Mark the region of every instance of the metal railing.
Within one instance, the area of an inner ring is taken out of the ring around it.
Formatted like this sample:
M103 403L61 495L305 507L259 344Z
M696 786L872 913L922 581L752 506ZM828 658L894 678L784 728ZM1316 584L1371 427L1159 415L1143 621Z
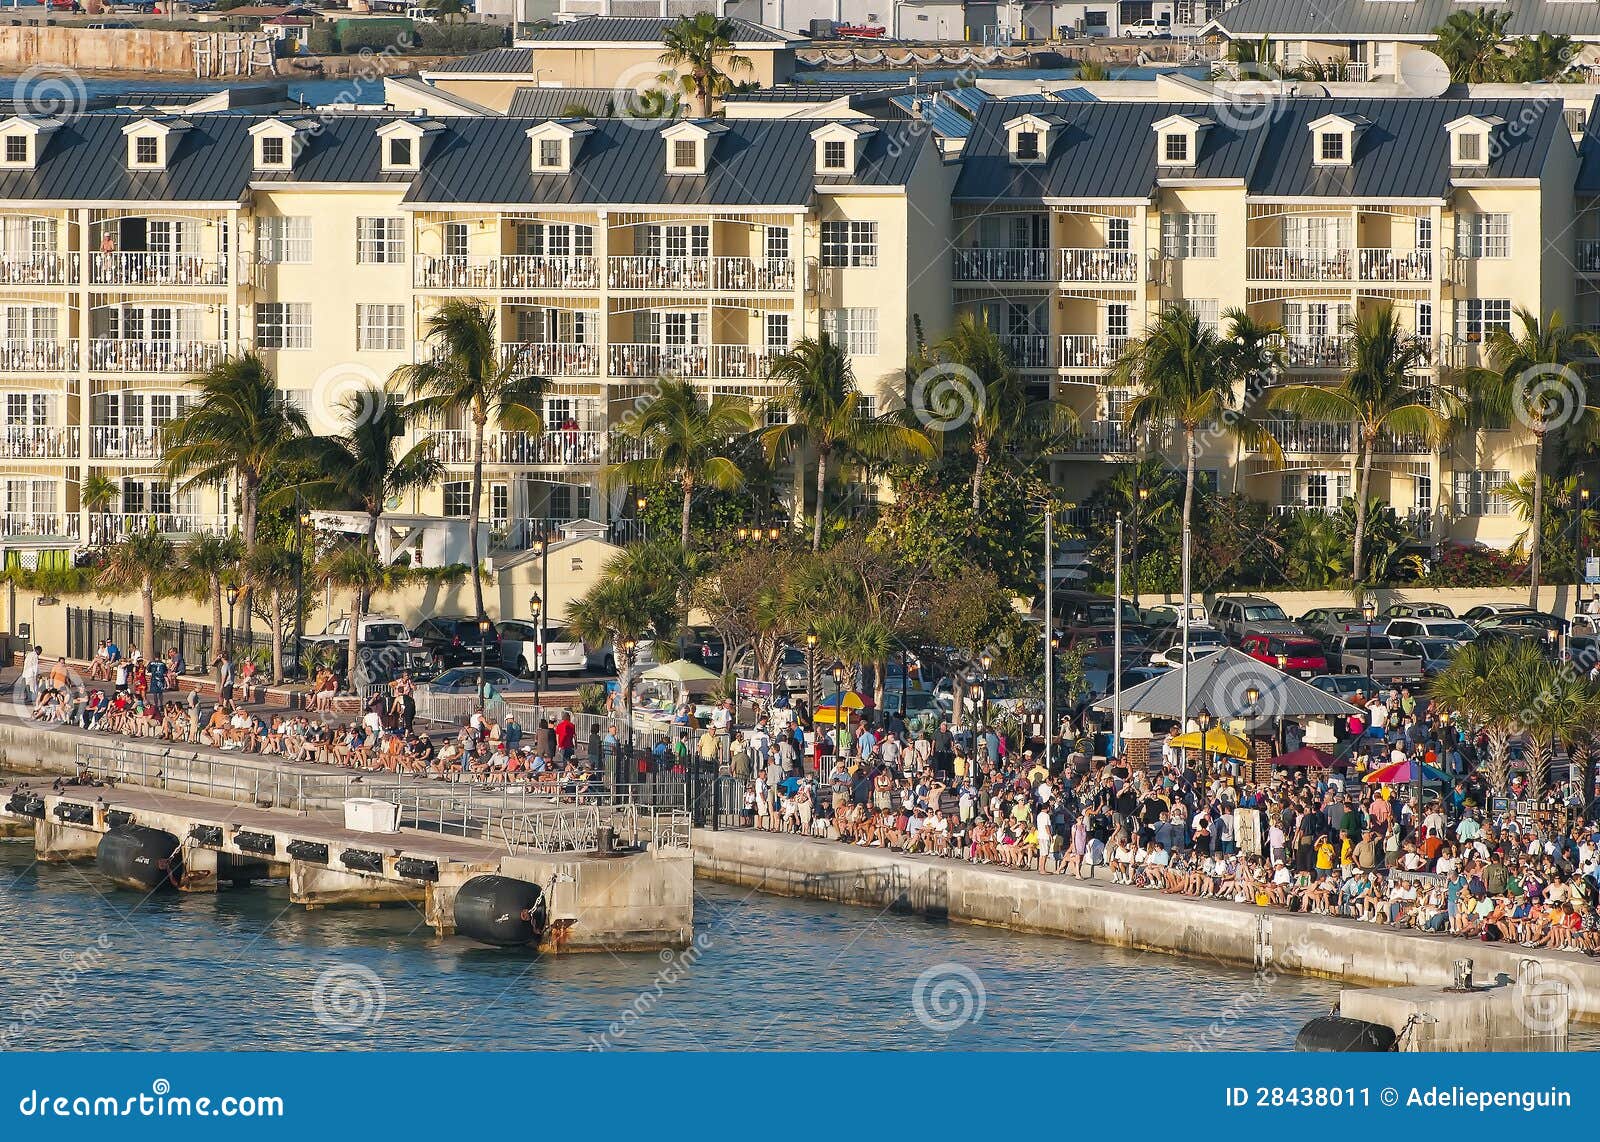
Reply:
M0 459L75 459L80 454L81 430L76 426L6 425L0 431Z
M607 432L599 429L556 429L535 435L521 432L490 432L485 435L484 459L487 464L567 464L590 465L605 462ZM466 430L451 429L429 432L436 454L443 463L461 465L473 463L473 433Z
M598 258L588 256L501 255L499 267L500 286L509 289L527 288L532 289L595 289L601 285Z
M90 254L90 284L100 285L218 286L227 284L227 260L195 254L156 252L112 252Z
M1050 366L1049 338L1048 334L1012 334L1001 337L1002 345L1012 365L1018 368L1045 368Z
M673 375L685 377L709 377L709 347L704 345L670 346L622 343L609 345L608 375L615 377L652 379L662 375Z
M152 530L171 537L185 537L208 533L226 535L233 522L229 517L217 514L148 512L136 513L94 513L89 516L89 542L96 545L114 544L129 535Z
M413 260L413 279L415 288L430 289L493 289L498 288L500 260L499 256L479 256L415 254Z
M1578 272L1584 274L1600 274L1600 239L1578 239L1575 243L1575 259Z
M1050 280L1051 252L1048 248L968 248L953 250L953 275L957 281L1018 281L1041 282Z
M235 803L284 808L302 812L337 807L345 798L369 795L363 782L356 774L314 773L289 769L281 763L206 756L188 746L139 746L108 738L104 741L74 743L76 766L101 779Z
M0 342L0 372L35 372L73 370L78 367L78 347L76 341L63 342L43 339L7 339Z
M226 356L228 348L226 342L177 340L153 341L97 338L90 341L90 369L111 371L177 373L199 373L214 367Z
M1434 278L1434 258L1431 250L1414 250L1399 252L1385 248L1361 248L1357 251L1359 279L1364 281L1413 282L1428 282Z
M795 264L792 259L772 258L755 259L735 256L718 256L713 259L714 284L717 289L740 291L791 291L795 285Z
M1060 355L1058 364L1061 368L1072 369L1092 368L1105 369L1114 366L1119 359L1129 340L1126 336L1108 336L1073 334L1061 334L1060 339Z
M162 430L158 428L109 425L91 425L90 430L91 457L98 459L156 459L163 455Z
M36 537L53 536L77 539L79 535L79 520L76 514L30 512L0 512L0 536L32 536Z
M1139 257L1133 250L1104 248L1064 248L1059 251L1059 280L1073 282L1137 282L1139 278Z
M703 290L711 286L711 259L706 257L614 256L608 259L608 286L614 289L680 289Z
M1082 454L1115 453L1125 453L1133 450L1135 442L1123 422L1118 419L1084 422L1065 444L1065 451Z
M1344 249L1326 249L1283 247L1249 247L1247 251L1247 278L1254 280L1283 281L1351 281L1355 251Z
M573 517L560 516L556 517L522 517L509 521L501 547L508 550L525 550L535 546L543 535L557 536L562 526L579 521ZM606 524L606 537L609 542L622 545L642 540L648 536L644 521L634 518L612 520Z
M595 376L599 373L600 352L598 346L587 344L551 342L507 342L501 348L507 360L514 361L517 368L534 375L555 377L566 376Z
M78 252L65 253L48 253L0 256L0 285L78 285L80 262Z
M1321 336L1287 336L1280 341L1288 368L1310 368L1315 369L1342 368L1346 365L1353 338L1347 335L1340 334Z

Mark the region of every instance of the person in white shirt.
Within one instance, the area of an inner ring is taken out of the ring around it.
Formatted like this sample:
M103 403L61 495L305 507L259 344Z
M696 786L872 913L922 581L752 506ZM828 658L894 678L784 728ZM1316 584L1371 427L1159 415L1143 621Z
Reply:
M1037 871L1042 874L1049 871L1047 866L1051 857L1051 819L1048 804L1040 808L1036 815L1035 823L1038 845L1038 864Z

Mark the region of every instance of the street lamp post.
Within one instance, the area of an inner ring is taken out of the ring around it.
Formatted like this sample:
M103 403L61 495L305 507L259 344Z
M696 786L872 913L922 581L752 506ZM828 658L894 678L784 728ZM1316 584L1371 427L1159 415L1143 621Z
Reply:
M1590 490L1585 486L1579 490L1579 504L1574 523L1575 598L1573 612L1574 618L1583 611L1583 591L1585 562L1583 548L1585 537L1585 515L1590 497Z
M231 666L233 659L233 634L235 623L235 608L240 592L239 586L231 580L226 585L226 598L228 605L228 627L224 640L224 659Z
M535 665L538 677L536 685L541 689L548 687L548 668L546 648L546 627L542 608L534 613L538 623L538 660ZM540 558L541 576L541 593L534 598L549 598L549 531L547 530L541 538Z
M545 656L545 630L543 618L543 596L539 593L534 593L530 600L530 613L536 625L536 661L532 672L535 689L535 708L542 710L541 696L542 674L542 667Z
M842 662L836 660L830 670L831 677L834 683L836 703L834 717L834 746L833 753L837 756L843 756L843 752L840 748L838 730L843 714L843 681L845 674L845 668Z
M815 707L815 652L819 641L818 636L814 630L808 630L805 638L807 659L806 664L806 693L807 713L814 723Z
M481 704L486 702L486 656L487 640L489 632L492 628L492 623L486 616L480 615L477 624L479 639L479 665L477 682L478 688L478 699Z
M1374 602L1369 599L1363 602L1361 610L1365 627L1365 632L1368 642L1366 648L1370 656L1372 631L1376 616L1376 607Z
M1212 716L1208 708L1202 707L1197 716L1197 722L1200 734L1201 778L1203 782L1209 781L1210 772L1208 742L1208 731L1212 724Z
M633 638L626 638L622 644L624 671L622 684L624 692L625 714L627 725L627 749L629 765L633 764L635 744L633 718L632 663L636 642Z
M980 684L980 729L987 729L987 685L988 675L993 664L992 656L986 652L980 656L979 662L982 672Z

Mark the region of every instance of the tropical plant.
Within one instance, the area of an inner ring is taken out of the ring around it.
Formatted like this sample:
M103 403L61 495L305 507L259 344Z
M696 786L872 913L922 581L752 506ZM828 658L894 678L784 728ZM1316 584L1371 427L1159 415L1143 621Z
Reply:
M1485 347L1489 367L1468 369L1463 380L1482 419L1494 422L1520 421L1532 436L1533 455L1527 550L1531 605L1537 610L1542 572L1543 498L1547 439L1556 431L1570 430L1591 438L1600 428L1600 410L1586 403L1586 387L1573 366L1579 358L1600 354L1600 337L1565 324L1557 312L1543 319L1520 306L1514 313L1522 332L1497 329L1487 335Z
M706 11L682 17L667 27L663 37L664 49L657 61L682 73L664 73L659 77L662 82L679 88L695 100L699 117L708 119L714 111L713 100L733 89L735 82L728 72L754 71L754 64L748 56L733 53L738 25L732 20Z
M769 459L794 456L809 448L816 460L816 512L813 528L812 551L820 550L826 501L827 480L832 462L881 463L932 456L935 450L927 434L892 415L867 416L847 353L828 334L816 339L805 338L770 363L770 378L784 383L784 391L774 404L787 414L786 422L766 429L760 437Z
M1590 506L1586 496L1581 495L1579 475L1573 474L1564 477L1544 476L1539 509L1543 520L1540 541L1542 566L1556 568L1555 572L1541 575L1545 580L1562 581L1564 570L1569 570L1575 580L1580 577L1578 535L1593 536L1600 533L1600 507ZM1506 551L1517 562L1526 563L1533 531L1534 495L1532 473L1525 474L1495 489L1495 494L1504 499L1526 526Z
M116 481L99 471L93 471L85 478L80 489L80 500L84 509L92 514L104 512L110 504L120 496L120 489Z
M1120 514L1125 520L1127 581L1134 606L1139 604L1142 590L1141 547L1146 535L1176 537L1179 524L1179 481L1167 462L1159 456L1141 456L1115 466L1111 474L1083 503L1093 519L1113 519ZM1110 536L1103 527L1094 529L1099 539L1094 548L1097 561L1105 566L1110 549Z
M183 546L179 573L187 579L192 596L201 600L209 599L212 613L211 654L212 659L221 651L224 635L223 600L225 580L240 576L241 543L237 534L223 535L204 531Z
M1459 402L1442 388L1432 387L1412 375L1430 362L1427 345L1402 329L1392 306L1386 303L1367 310L1343 325L1351 340L1348 369L1339 385L1291 384L1273 387L1263 398L1267 406L1316 420L1350 423L1354 429L1353 475L1356 515L1353 537L1352 578L1357 585L1367 582L1366 538L1373 462L1380 437L1389 434L1421 438L1435 447L1460 418Z
M315 578L333 590L345 590L351 594L352 606L346 657L346 681L351 690L358 693L359 633L361 624L356 619L361 612L362 602L385 583L385 571L374 553L364 544L345 543L331 548L319 561L315 569Z
M1366 573L1365 581L1371 583L1391 583L1408 574L1403 563L1404 550L1410 537L1393 506L1379 496L1370 496L1363 509L1353 496L1345 498L1330 519L1342 547L1353 554L1353 540L1358 527L1363 528L1363 548ZM1345 559L1345 571L1350 571L1351 560Z
M1103 62L1085 58L1077 62L1076 79L1083 82L1097 82L1106 81L1111 79L1110 71Z
M1506 689L1507 662L1514 646L1513 640L1495 639L1465 643L1453 654L1448 664L1430 683L1429 697L1439 708L1458 712L1483 729L1487 748L1480 755L1479 768L1488 783L1490 795L1504 794L1509 778L1510 757L1509 743L1519 724L1520 707Z
M302 570L299 552L288 546L264 542L259 544L248 554L247 567L250 582L267 596L266 620L270 638L270 657L271 677L276 684L284 680L284 662L283 649L285 637L293 630L292 609L288 604L301 580Z
M154 606L156 599L172 569L175 547L170 539L152 527L149 531L133 531L109 550L102 568L100 583L102 587L116 591L136 591L140 597L145 653L151 657L157 655Z
M1514 42L1510 55L1504 59L1501 66L1503 79L1508 82L1531 83L1545 82L1565 78L1577 55L1571 37L1541 32L1536 35L1524 35Z
M615 432L621 440L638 446L639 457L606 465L601 479L612 487L669 483L681 489L680 545L687 551L691 544L691 510L696 490L703 486L730 492L743 486L746 474L728 454L733 441L753 431L756 425L747 398L717 393L706 402L688 380L663 377L658 381L656 391L638 411L620 423Z
M1455 10L1433 33L1436 38L1435 51L1449 68L1451 82L1461 84L1496 82L1502 78L1505 57L1501 49L1506 37L1506 26L1512 14L1507 10L1496 10L1480 7L1475 10Z
M1291 517L1285 541L1288 580L1294 586L1303 590L1323 590L1342 581L1348 572L1346 540L1328 514L1317 511L1301 511Z
M540 409L549 383L543 378L527 375L513 355L502 355L497 348L495 309L490 303L475 299L447 299L427 320L425 338L430 350L425 360L396 369L396 380L409 388L414 398L408 409L424 414L466 416L473 427L473 459L468 518L468 542L474 568L481 562L478 544L482 505L485 435L491 418L503 429L538 434L544 430ZM481 577L473 575L474 598L478 617L486 614Z

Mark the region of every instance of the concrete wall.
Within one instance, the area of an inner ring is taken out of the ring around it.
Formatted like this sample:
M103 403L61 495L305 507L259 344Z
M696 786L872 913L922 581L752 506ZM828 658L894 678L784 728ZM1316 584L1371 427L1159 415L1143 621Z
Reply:
M195 60L191 33L134 29L97 30L28 24L0 26L0 66L26 67L45 60L61 68L92 70L125 70L178 73L194 76Z
M653 950L668 946L688 946L693 938L693 856L687 849L653 849L645 852L608 856L577 854L506 856L499 864L502 874L551 887L550 926L544 951Z
M1573 1018L1600 1022L1600 966L1579 955L1541 953L1377 928L1369 925L1185 898L933 858L921 858L767 833L699 830L694 835L697 876L783 895L827 900L1033 933L1065 936L1128 948L1191 955L1246 967L1261 965L1260 948L1267 947L1272 970L1337 979L1350 984L1448 986L1454 960L1471 957L1479 980L1492 980L1499 972L1515 979L1520 961L1536 957L1548 973L1567 981Z

